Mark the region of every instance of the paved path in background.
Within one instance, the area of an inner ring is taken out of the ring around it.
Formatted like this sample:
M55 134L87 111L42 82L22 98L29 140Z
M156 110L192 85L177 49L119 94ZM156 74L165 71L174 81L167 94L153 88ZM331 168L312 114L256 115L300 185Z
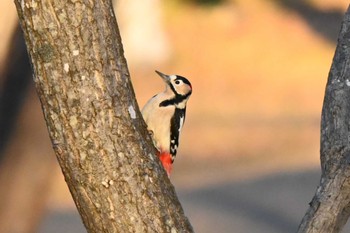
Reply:
M178 190L178 194L187 215L197 233L292 233L296 232L299 223L305 212L318 184L320 175L318 170L309 170L297 173L279 173L242 182L227 182L193 190ZM86 233L79 216L75 210L70 212L50 212L46 217L41 225L39 233ZM350 232L350 227L347 225L343 232Z

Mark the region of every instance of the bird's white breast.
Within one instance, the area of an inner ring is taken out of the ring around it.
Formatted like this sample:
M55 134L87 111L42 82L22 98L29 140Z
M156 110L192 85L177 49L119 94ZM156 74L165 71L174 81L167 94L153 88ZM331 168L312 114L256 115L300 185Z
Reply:
M146 104L142 110L142 114L144 119L147 124L149 130L153 132L153 139L156 143L156 147L160 150L169 152L170 148L170 122L175 110L174 106L159 107L160 101L167 98L166 93L161 93L156 96L150 99Z

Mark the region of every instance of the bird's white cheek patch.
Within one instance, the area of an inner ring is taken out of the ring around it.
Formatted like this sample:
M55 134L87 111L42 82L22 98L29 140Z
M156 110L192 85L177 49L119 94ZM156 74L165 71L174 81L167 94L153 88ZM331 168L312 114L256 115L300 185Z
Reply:
M131 104L128 108L129 113L131 118L134 119L136 119L136 113L132 105Z

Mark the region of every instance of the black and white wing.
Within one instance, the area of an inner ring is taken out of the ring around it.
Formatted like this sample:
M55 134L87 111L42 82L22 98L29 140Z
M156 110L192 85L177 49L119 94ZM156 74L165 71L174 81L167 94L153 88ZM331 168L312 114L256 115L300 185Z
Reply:
M179 143L179 140L180 132L183 126L185 120L186 108L182 109L179 108L175 108L175 113L171 120L170 139L170 153L172 157L172 162L174 161L177 151Z

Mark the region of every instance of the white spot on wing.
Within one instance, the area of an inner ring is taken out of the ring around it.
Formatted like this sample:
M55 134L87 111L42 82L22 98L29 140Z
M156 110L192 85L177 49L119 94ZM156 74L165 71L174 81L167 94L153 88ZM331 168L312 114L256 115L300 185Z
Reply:
M132 105L131 104L128 108L129 113L131 118L134 119L136 119L136 113Z
M183 126L184 122L184 117L180 117L180 119L179 132L180 132Z

